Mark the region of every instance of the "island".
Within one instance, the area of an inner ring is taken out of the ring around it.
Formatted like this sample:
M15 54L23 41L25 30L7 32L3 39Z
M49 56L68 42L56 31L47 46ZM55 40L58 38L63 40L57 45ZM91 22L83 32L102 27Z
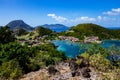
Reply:
M22 20L22 22L18 20L19 21L14 21L14 23L9 23L9 25L4 26L0 28L0 80L53 80L72 80L70 79L76 80L80 79L81 80L85 80L89 79L94 80L119 80L120 78L120 34L119 36L120 30L112 30L108 29L96 24L89 23L79 24L75 26L74 26L67 30L62 32L56 32L48 28L46 28L42 26L38 26L35 28L30 28L30 26L24 23ZM22 25L17 23L19 23L19 22L26 25L25 26L19 27L13 26L15 23L19 25ZM26 27L28 27L29 26L29 30L28 31Z

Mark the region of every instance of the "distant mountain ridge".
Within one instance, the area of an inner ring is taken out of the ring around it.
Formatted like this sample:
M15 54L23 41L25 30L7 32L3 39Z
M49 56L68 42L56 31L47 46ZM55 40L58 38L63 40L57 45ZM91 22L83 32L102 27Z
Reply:
M120 27L107 27L107 29L114 30L120 30Z
M9 28L12 30L23 29L28 31L32 31L34 28L27 24L22 20L15 20L10 22L5 26L11 27Z
M45 24L41 26L44 26L42 27L48 28L56 32L60 32L65 31L69 29L70 28L66 26L61 24Z

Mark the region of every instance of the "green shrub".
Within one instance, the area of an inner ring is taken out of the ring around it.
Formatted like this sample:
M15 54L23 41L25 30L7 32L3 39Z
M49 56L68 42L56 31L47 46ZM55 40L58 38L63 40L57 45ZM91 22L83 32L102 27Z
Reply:
M76 64L79 65L81 64L82 60L83 59L77 59Z
M83 57L85 57L83 58L89 59L90 55L90 54L86 52L79 55Z
M2 63L2 65L0 67L0 77L2 77L7 79L11 78L9 79L15 79L21 76L22 74L22 70L19 65L19 64L16 60L12 60L7 62Z
M100 71L106 72L107 71L108 71L112 69L112 66L109 60L105 58L100 54L93 54L95 55L90 56L90 65L96 69Z

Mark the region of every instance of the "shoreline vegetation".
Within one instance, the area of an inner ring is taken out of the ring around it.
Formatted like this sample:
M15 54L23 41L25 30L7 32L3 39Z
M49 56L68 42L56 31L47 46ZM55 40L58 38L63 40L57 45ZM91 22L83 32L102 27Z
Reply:
M120 35L119 37L120 30L109 30L98 25L94 24L79 24L79 25L72 27L67 31L57 33L49 29L45 28L41 26L38 27L34 30L30 32L22 29L18 29L14 31L10 30L11 29L7 26L3 27L0 27L0 80L52 80L72 80L70 79L76 80L80 79L85 80L89 79L94 80L119 80L120 78L120 47L113 46L108 49L99 46L98 44L99 44L104 40L120 40ZM57 50L55 45L50 42L53 40L69 40L69 41L88 44L89 43L93 44L88 50L83 53L78 55L74 58L71 58L65 55L66 54Z

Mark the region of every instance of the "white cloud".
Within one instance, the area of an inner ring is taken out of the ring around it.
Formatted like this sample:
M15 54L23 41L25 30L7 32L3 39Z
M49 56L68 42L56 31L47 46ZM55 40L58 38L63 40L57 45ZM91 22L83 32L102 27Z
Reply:
M110 26L115 26L113 25L118 26L120 26L119 20L120 22L120 15L119 17L120 12L120 8L116 8L118 9L113 9L110 11L104 13L104 14L108 14L106 15L102 15L100 15L96 17L82 16L71 19L68 19L64 17L60 16L56 16L56 14L48 14L47 16L51 17L52 18L58 22L59 23L61 23L67 25L76 25L82 23L92 23L101 24L107 26L105 25ZM107 15L117 15L119 16L108 16Z
M98 16L97 18L99 21L102 20L102 16Z
M67 21L67 18L59 16L56 16L56 14L48 14L47 16L51 17L57 21L59 22L63 22Z
M75 22L93 22L97 20L95 18L91 18L86 16L84 16L76 18L70 21Z
M116 8L118 9L112 9L112 11L119 12L120 12L120 8Z
M112 9L111 11L103 12L103 14L112 15L120 15L120 8L116 8L118 9Z

